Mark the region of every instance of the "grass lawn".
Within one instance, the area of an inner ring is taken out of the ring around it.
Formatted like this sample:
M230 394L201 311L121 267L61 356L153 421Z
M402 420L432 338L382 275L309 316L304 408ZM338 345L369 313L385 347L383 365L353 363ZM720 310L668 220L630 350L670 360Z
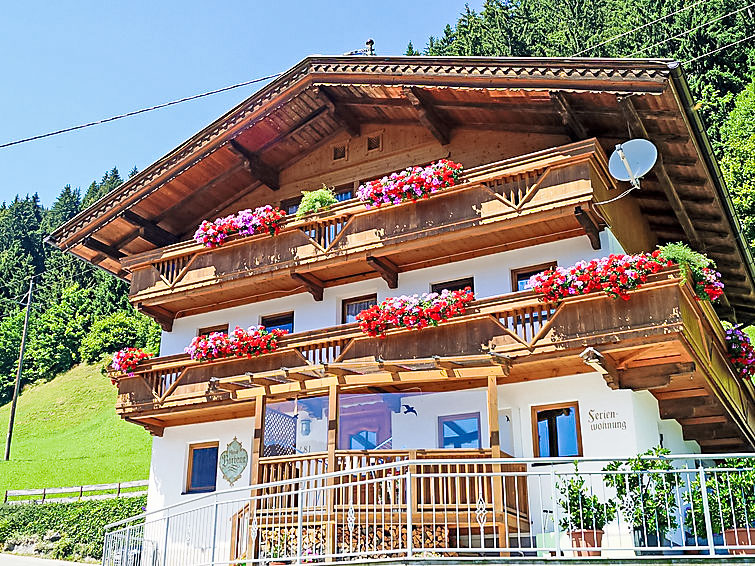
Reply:
M0 407L0 428L2 448L0 455L0 498L7 489L58 487L148 479L151 437L142 427L122 421L115 413L116 389L100 372L100 365L91 366L81 365L47 383L25 389L19 399L10 462L3 461L5 442L11 404Z

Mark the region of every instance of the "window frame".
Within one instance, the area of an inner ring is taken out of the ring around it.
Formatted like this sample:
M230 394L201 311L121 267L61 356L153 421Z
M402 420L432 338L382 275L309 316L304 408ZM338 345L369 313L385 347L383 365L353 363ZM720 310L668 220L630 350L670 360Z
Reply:
M270 328L268 324L265 324L265 320L268 319L281 318L290 315L291 319L291 329L289 333L294 333L294 311L289 311L267 315L260 316L260 325L265 327L266 329Z
M206 337L210 334L216 332L229 333L230 323L226 323L224 324L220 324L197 328L197 337L202 336Z
M477 422L478 442L477 450L482 449L482 434L481 411L474 412L444 415L438 415L438 445L440 450L458 450L464 448L446 448L444 440L443 427L444 423L448 421L476 418ZM476 449L474 448L466 448L469 449Z
M474 292L474 276L469 276L441 282L437 283L430 283L430 293L440 293L443 289L448 287L442 287L445 285L449 285L461 289L463 289L468 286L471 288L472 292ZM464 286L459 287L457 286L460 284ZM463 284L468 282L467 286Z
M208 442L191 443L188 447L188 455L187 470L184 494L211 493L217 490L217 469L219 454L219 441L206 441ZM194 461L194 451L200 449L205 449L209 448L216 448L216 459L214 484L211 490L209 486L196 488L191 485L192 474Z
M579 408L579 402L575 400L566 402L555 403L540 405L533 405L531 408L531 416L533 451L534 458L541 458L540 451L537 416L539 412L550 410L569 408L573 408L575 412L574 416L575 418L576 431L577 455L569 455L563 457L579 457L583 456L583 449ZM550 458L561 457L560 455L556 456L551 455L543 458Z
M374 299L376 305L377 303L377 293L372 293L355 297L345 298L341 300L341 324L347 324L346 320L347 316L346 309L348 304L367 301L367 300Z
M533 275L551 268L557 267L557 260L553 260L547 262L511 269L511 288L512 292L523 292L518 290L518 284L519 276L523 274L528 274Z

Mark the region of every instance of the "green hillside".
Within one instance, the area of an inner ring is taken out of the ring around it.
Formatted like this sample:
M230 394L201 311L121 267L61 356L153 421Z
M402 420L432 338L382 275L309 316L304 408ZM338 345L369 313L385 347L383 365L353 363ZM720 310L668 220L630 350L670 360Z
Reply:
M100 373L100 365L81 365L47 383L27 388L19 398L11 458L9 462L2 460L10 408L9 404L0 408L0 429L3 451L0 455L0 494L9 489L68 486L144 479L148 478L151 443L151 436L140 427L122 421L115 413L116 392L109 380Z

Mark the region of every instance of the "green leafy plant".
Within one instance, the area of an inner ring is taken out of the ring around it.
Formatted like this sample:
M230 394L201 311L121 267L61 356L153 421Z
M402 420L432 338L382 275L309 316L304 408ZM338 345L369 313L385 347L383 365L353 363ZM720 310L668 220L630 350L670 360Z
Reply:
M558 487L560 495L559 504L565 513L561 519L560 524L563 529L569 532L585 530L602 530L606 524L614 520L616 513L616 503L610 499L605 502L601 502L598 497L587 488L585 478L578 474L577 464L575 462L575 474L564 481L560 482Z
M338 202L338 201L332 189L323 184L322 188L312 191L302 191L302 199L296 213L297 218L301 218L307 214L327 209Z
M705 483L712 530L715 535L729 529L755 526L755 459L729 458L717 466L705 470ZM698 476L690 485L689 491L685 492L685 500L691 507L685 518L685 526L688 531L700 534L705 534L705 520L700 477Z
M609 472L604 477L604 482L607 486L615 489L619 508L624 516L636 529L640 529L645 533L658 533L659 540L666 533L677 528L677 517L678 503L675 496L677 480L675 475L667 473L673 468L669 461L655 458L671 454L667 448L655 447L632 459L625 461L613 461L604 468L604 472Z
M703 254L694 251L688 246L680 242L666 244L659 247L661 257L677 264L681 267L681 284L687 283L687 273L691 274L692 284L698 297L703 299L710 298L712 290L714 295L721 293L715 289L723 290L723 286L720 282L720 274L716 272L716 266L715 262Z

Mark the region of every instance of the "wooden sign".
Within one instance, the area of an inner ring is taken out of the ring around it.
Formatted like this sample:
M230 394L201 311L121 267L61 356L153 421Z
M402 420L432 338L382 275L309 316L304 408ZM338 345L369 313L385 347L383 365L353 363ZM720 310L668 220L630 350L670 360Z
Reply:
M235 436L231 443L228 444L226 450L220 454L219 462L219 466L224 478L228 481L231 486L240 478L248 463L249 458L247 450L245 450Z

